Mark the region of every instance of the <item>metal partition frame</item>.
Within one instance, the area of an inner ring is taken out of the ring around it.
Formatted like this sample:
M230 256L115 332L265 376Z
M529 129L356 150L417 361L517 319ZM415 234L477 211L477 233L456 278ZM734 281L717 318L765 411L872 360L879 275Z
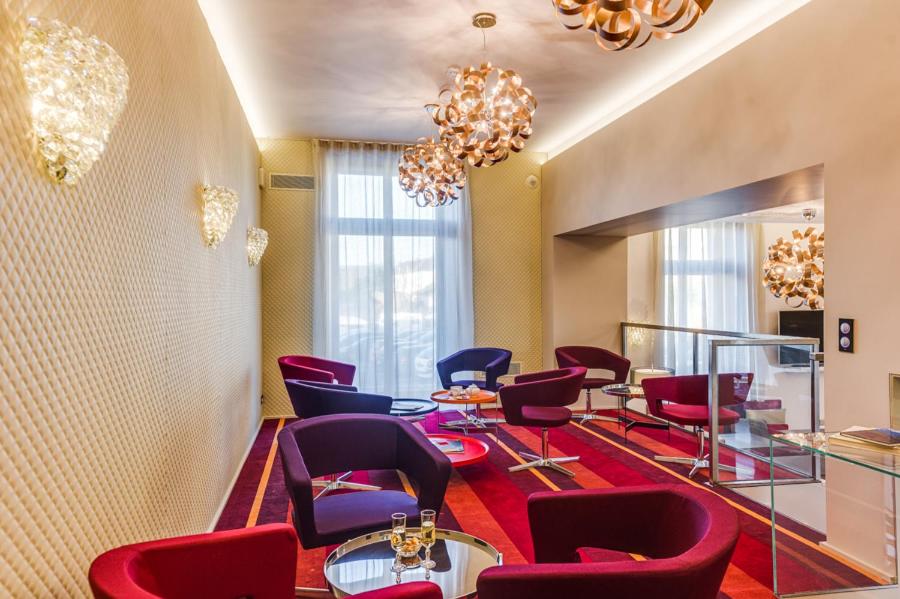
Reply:
M819 427L818 402L818 362L824 356L818 352L818 339L812 338L759 335L736 339L710 339L709 366L709 386L708 405L710 421L709 434L710 455L709 460L709 475L711 484L731 487L768 485L770 481L720 481L719 476L719 446L718 442L719 428L718 351L720 347L737 347L799 345L810 346L811 376L811 414L810 431L816 431ZM811 482L804 479L795 482Z

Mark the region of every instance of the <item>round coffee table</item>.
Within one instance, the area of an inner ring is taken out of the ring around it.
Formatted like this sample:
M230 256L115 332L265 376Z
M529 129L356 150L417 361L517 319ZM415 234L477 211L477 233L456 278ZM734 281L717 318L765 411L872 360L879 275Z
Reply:
M470 395L464 394L454 397L446 389L431 394L431 399L437 403L464 407L464 419L441 423L441 428L462 429L466 435L470 426L478 429L493 428L498 424L505 423L503 419L483 418L480 405L488 403L495 403L498 395L492 391L482 390ZM469 404L474 406L473 413L468 410Z
M601 387L601 392L616 397L619 402L620 410L618 416L618 422L625 425L625 437L627 442L627 432L632 428L636 426L641 427L659 429L667 429L669 424L661 422L646 420L638 420L628 417L627 401L634 398L644 398L643 386L631 384L612 384Z
M405 398L399 399L394 399L391 408L390 415L406 418L419 419L430 413L438 409L438 403L427 399Z
M502 564L502 556L499 551L481 539L459 532L441 529L436 529L437 540L431 551L431 558L436 564L433 569L427 570L420 565L402 571L399 576L401 582L430 581L440 586L444 599L452 599L475 596L478 574L489 567ZM390 531L381 531L355 538L341 545L330 553L325 563L324 572L330 590L337 598L396 585L397 575L390 570L396 556L390 545ZM417 533L419 529L411 528L407 532ZM422 548L420 556L425 555Z
M440 449L443 441L443 443L458 441L463 444L463 452L443 452L450 459L452 467L460 467L470 465L482 461L487 457L489 450L489 446L481 440L462 435L446 434L429 434L425 435Z

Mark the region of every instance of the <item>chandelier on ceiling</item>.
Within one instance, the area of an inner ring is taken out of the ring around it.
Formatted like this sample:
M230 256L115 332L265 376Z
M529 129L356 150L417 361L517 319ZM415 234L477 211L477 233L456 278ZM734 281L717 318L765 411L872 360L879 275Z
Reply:
M466 179L464 164L461 160L453 156L442 142L433 138L420 138L415 145L404 148L398 163L400 188L421 207L449 205L459 198L459 192L465 187Z
M666 39L686 31L694 26L701 16L707 12L714 0L551 0L564 27L571 30L585 28L593 32L597 44L604 50L618 51L643 47L651 38Z
M425 106L439 130L440 138L452 155L475 167L490 166L506 159L510 152L521 152L532 133L532 120L537 104L532 92L523 85L522 78L515 71L499 68L485 60L479 67L471 66L464 68L452 66L448 69L449 84L440 91L437 103ZM473 25L483 31L496 25L496 16L490 13L478 13L473 18ZM486 52L486 37L483 48Z
M784 298L788 306L797 307L805 305L814 310L823 308L824 295L824 253L825 233L817 231L814 227L809 227L803 232L794 230L790 239L778 238L768 249L767 259L763 262L763 285L777 298ZM815 209L805 209L803 213L808 222L815 217Z

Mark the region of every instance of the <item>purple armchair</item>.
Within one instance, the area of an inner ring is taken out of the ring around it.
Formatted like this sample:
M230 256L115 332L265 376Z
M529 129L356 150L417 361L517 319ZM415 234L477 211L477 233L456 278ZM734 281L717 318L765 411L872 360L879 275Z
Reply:
M505 349L484 347L486 348L474 348L461 350L437 362L436 366L443 388L448 389L453 385L459 385L466 387L473 384L483 389L496 392L498 388L497 378L508 373L512 355L510 351ZM485 380L466 379L453 381L452 375L459 372L471 372L485 372Z
M389 528L392 513L405 512L411 525L419 523L421 509L431 509L440 512L451 471L451 461L410 423L396 417L379 415L335 415L318 417L293 423L285 427L278 436L278 446L283 466L286 486L294 507L294 521L302 546L307 549L341 543L360 535ZM400 491L381 490L362 493L346 493L327 496L313 501L312 478L348 470L378 470L397 469L405 473L417 488L417 498Z
M288 379L285 383L295 414L302 419L335 414L389 414L393 399L387 396L357 392L355 386L295 380ZM326 481L314 481L314 486L323 487L316 498L340 489L374 491L381 490L378 486L357 483L346 480L352 475L352 471L341 474L331 474Z
M503 386L500 390L500 399L508 425L541 427L542 451L540 456L525 452L519 452L519 456L532 461L511 467L508 470L512 472L539 467L546 467L570 476L576 476L573 472L558 464L577 461L580 457L550 457L548 431L550 427L562 426L568 423L572 413L567 407L577 401L586 372L584 367L574 367L526 374L517 376L513 385Z
M740 531L736 513L725 501L709 491L684 485L650 485L619 488L535 493L528 498L528 511L536 564L492 567L482 572L477 582L478 598L485 599L565 597L571 599L602 597L610 599L715 599L737 542ZM580 563L581 548L597 548L640 555L650 559L638 562L626 554L613 561ZM596 514L606 514L611 517L598 518Z
M260 599L291 599L295 597L295 582L297 562L297 538L293 529L287 524L271 524L256 527L172 538L127 545L103 553L94 560L89 571L89 581L95 599L182 599L202 597L254 597ZM398 585L357 595L360 599L441 599L440 589L436 585L418 582Z
M278 358L279 367L285 380L291 379L327 383L337 383L345 385L352 385L356 369L355 365L340 362L311 356L299 355L287 355Z
M555 353L558 366L562 368L581 366L589 369L610 370L613 374L613 378L595 377L585 377L582 387L586 392L586 408L584 413L575 416L582 424L587 420L597 419L618 422L618 419L597 415L593 411L591 403L591 391L610 384L621 384L626 382L630 369L630 361L615 353L602 348L587 346L565 346L556 348Z

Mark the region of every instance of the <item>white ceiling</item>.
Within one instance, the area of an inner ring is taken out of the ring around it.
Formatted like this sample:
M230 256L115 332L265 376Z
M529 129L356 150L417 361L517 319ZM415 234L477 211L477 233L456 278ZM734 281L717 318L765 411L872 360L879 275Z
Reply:
M598 49L587 31L567 31L558 23L549 0L199 0L256 137L303 138L316 137L363 140L410 141L434 131L422 105L434 101L449 64L473 64L481 61L482 33L471 26L471 16L480 10L497 13L498 25L487 31L488 57L496 65L518 71L539 101L528 149L556 154L605 125L803 5L810 0L717 0L692 30L671 40L654 40L639 50L611 53Z

